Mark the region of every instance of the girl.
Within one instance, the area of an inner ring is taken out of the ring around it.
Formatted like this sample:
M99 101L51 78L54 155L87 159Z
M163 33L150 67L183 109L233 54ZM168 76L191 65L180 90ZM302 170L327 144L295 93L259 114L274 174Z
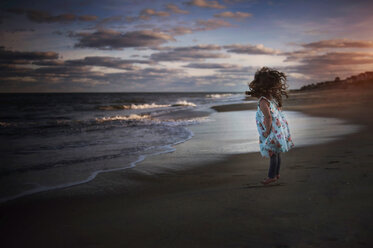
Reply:
M294 145L291 138L288 123L281 109L282 105L282 95L288 96L285 90L287 89L286 79L287 79L285 74L276 70L267 67L263 67L255 73L254 80L249 85L250 91L246 94L259 98L256 116L256 122L259 134L259 141L261 156L270 158L270 164L267 178L262 181L263 184L268 184L276 181L279 177L280 164L281 162L280 153L290 150Z

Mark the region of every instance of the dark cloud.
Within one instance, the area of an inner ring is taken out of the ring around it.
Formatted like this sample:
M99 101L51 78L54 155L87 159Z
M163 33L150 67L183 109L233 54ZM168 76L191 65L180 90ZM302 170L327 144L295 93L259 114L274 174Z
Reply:
M134 85L136 89L143 87L150 87L154 90L159 89L159 85L166 85L171 81L177 81L186 76L183 70L178 69L156 68L145 68L113 73L106 73L93 70L91 66L66 65L60 66L48 66L35 69L31 68L11 66L0 65L0 78L2 82L0 86L0 91L9 91L10 87L15 91L20 89L24 90L31 87L29 90L36 90L32 88L29 83L33 83L43 90L55 91L61 87L63 91L68 91L77 88L89 90L91 88L97 89L100 85L107 87L109 84L112 90L119 86L122 89L130 89Z
M6 32L11 33L15 33L30 32L35 32L35 29L29 28L30 29L24 28L13 28L15 29L10 29L4 31Z
M373 48L373 41L352 40L342 39L333 39L331 40L323 40L315 42L302 44L303 48L319 49L324 48Z
M81 21L94 21L98 19L98 17L93 15L82 15L81 17L80 15L78 19Z
M83 21L95 21L97 18L97 16L90 15L86 15L78 16L74 14L70 13L66 13L58 15L53 15L48 12L44 11L37 10L33 10L18 8L12 8L7 10L8 12L16 14L25 14L30 21L38 23L52 23L56 22L61 23L66 23L78 20Z
M38 60L33 62L32 64L43 66L96 66L112 68L121 69L135 69L134 64L152 64L152 61L145 60L131 59L123 59L115 57L103 56L89 56L82 59L66 60L65 61L61 60Z
M102 19L96 24L95 28L98 29L105 29L105 25L106 26L109 24L117 23L121 23L123 21L123 17L121 16L110 16L112 17L107 17Z
M220 50L222 49L221 46L213 44L197 44L199 45L191 46L178 47L172 46L159 46L151 47L151 49L161 51L172 51L170 50L179 51L194 51L198 50L203 51L209 51Z
M148 8L146 8L141 10L138 16L127 16L126 19L128 22L132 22L138 20L148 20L152 17L166 17L170 16L170 13L166 11L158 11L154 9Z
M150 58L155 61L192 61L197 60L197 61L206 59L211 58L226 58L230 57L228 54L212 52L210 51L219 50L222 48L217 45L196 45L198 46L182 47L177 47L172 50L166 52L156 53L152 54Z
M226 8L225 6L220 4L218 1L210 0L190 0L192 1L185 2L183 3L187 5L200 7L205 8L209 8L222 9Z
M112 87L122 87L125 85L136 85L140 87L145 84L151 84L155 82L162 84L170 81L185 75L184 70L152 67L147 67L143 68L136 65L149 65L154 63L153 61L134 59L123 59L114 57L102 56L91 56L80 59L64 60L58 59L58 54L51 52L31 52L9 51L0 46L0 80L2 83L0 87L0 91L4 91L31 90L29 91L41 90L58 91L59 87L64 91L78 88L87 90L103 86L112 85ZM112 73L104 70L100 71L93 68L100 67L119 69L124 71ZM6 64L10 59L14 63Z
M3 47L0 47L0 63L5 64L22 64L22 60L25 64L31 62L29 61L38 60L48 60L57 59L59 55L55 52L33 52L17 51L7 50Z
M373 66L373 53L351 52L346 52L342 53L338 52L332 52L321 54L317 54L304 52L303 54L298 50L298 57L292 57L291 60L294 61L299 62L299 65L286 66L285 69L291 73L298 73L302 77L312 79L313 82L333 79L337 76L342 77L346 77L360 72L365 71Z
M210 58L227 58L230 56L229 55L221 53L213 53L201 51L184 52L182 51L170 51L172 52L168 52L152 54L150 58L155 61L187 61L202 60Z
M33 61L32 64L40 66L61 66L65 65L65 61L61 60L35 60L37 61Z
M280 52L271 48L267 48L265 47L261 44L257 45L245 44L244 45L240 44L235 44L231 45L227 45L223 47L226 49L228 49L227 51L229 52L241 54L262 55L260 54L267 55L272 55L279 54Z
M202 50L206 51L221 50L221 46L220 45L210 44L200 44L198 45L193 46L179 47L175 47L174 50L177 51L187 51Z
M35 10L29 10L31 11L27 11L26 14L29 20L34 22L41 23L45 23L60 22L62 23L67 22L71 22L76 20L77 18L77 16L73 14L70 14L70 13L53 16L51 15L47 12Z
M237 12L226 11L218 14L214 14L214 17L221 18L234 18L239 19L251 17L253 15L250 13L237 11Z
M132 32L123 33L113 30L99 30L92 33L88 33L84 32L73 34L73 36L78 38L78 43L75 44L75 47L89 48L108 49L120 49L130 47L140 47L157 46L163 43L170 41L176 41L171 35L165 33L159 32L155 32L150 30L130 31Z
M353 52L346 52L342 53L338 52L332 52L324 54L314 56L304 57L300 62L305 63L310 65L312 64L316 64L321 66L326 65L334 65L332 66L341 65L350 65L365 64L369 64L373 63L373 54L371 53Z
M86 57L83 59L69 60L65 61L66 66L67 65L84 66L98 66L112 68L121 69L132 70L138 68L133 65L134 64L149 64L149 61L143 60L124 60L119 58L111 57L97 56L93 56L91 57Z
M190 68L205 69L228 69L241 68L241 66L236 65L232 64L222 63L190 63L190 64L183 66L186 67Z

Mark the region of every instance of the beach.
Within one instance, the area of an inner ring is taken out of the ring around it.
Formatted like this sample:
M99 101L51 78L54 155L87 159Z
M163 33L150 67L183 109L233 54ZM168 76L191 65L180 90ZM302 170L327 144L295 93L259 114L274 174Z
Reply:
M373 125L371 113L373 91L371 86L293 92L284 102L284 111L299 111L310 116L325 118L337 118L363 127L357 131L340 137L327 143L296 147L282 156L281 177L275 184L263 186L259 183L267 174L269 161L256 152L229 155L223 154L214 161L205 161L191 153L186 160L190 165L181 164L175 159L179 146L185 149L198 139L197 135L190 140L175 146L176 152L151 156L129 169L98 174L94 180L79 185L37 193L0 204L0 233L3 247L369 247L373 245L372 231L373 185L372 180L373 136L370 131ZM218 113L256 110L256 102L212 107Z

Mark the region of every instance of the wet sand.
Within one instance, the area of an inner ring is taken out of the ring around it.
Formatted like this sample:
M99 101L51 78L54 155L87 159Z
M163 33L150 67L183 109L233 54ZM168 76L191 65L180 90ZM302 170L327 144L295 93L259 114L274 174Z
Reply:
M373 229L373 185L372 181L373 137L370 131L373 123L372 110L372 88L359 88L350 90L342 89L293 93L284 103L284 110L296 110L315 116L340 118L349 122L366 126L358 132L347 135L338 140L325 144L295 148L282 156L281 177L278 183L268 186L261 186L259 182L266 174L269 162L257 153L253 153L225 156L213 163L202 163L183 169L173 170L159 163L156 171L145 164L162 161L162 155L152 158L132 169L120 172L99 174L95 180L78 186L31 195L0 205L0 233L3 247L371 247L373 243L372 233ZM256 108L255 104L215 106L216 111L246 110Z

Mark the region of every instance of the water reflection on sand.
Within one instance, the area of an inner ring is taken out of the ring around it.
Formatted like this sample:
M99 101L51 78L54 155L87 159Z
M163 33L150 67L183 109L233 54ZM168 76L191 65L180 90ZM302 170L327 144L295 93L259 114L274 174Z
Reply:
M196 126L190 127L196 137L189 142L196 142L196 153L200 152L224 154L233 154L259 151L258 136L255 118L255 111L252 110L248 111L240 111L216 113L210 116L213 121ZM359 125L349 124L342 120L334 118L314 117L295 111L284 111L288 121L292 138L296 147L299 147L332 141L344 135L356 132L361 126Z

